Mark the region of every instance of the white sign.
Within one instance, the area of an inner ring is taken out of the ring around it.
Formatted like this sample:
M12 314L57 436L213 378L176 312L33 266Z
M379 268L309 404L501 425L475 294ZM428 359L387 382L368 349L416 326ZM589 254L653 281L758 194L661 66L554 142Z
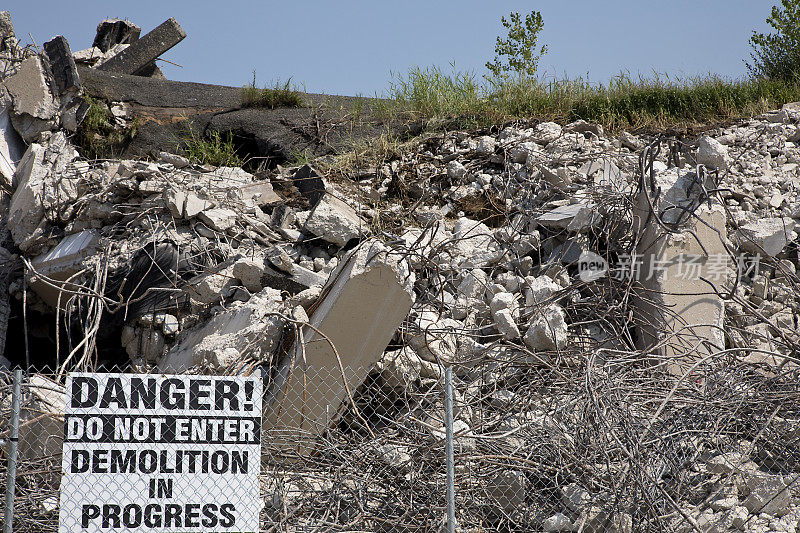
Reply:
M262 392L260 378L235 377L74 373L68 376L60 499L59 533L98 532L258 532L261 506L259 492L260 448Z

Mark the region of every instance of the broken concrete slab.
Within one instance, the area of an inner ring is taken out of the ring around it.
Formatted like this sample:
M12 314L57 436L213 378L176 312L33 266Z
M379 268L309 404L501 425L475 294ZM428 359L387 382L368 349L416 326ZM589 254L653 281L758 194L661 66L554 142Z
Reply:
M247 290L253 293L258 292L262 289L261 280L265 270L265 266L263 260L256 260L248 258L243 258L236 261L233 266L233 274L242 284Z
M40 132L49 130L58 114L58 104L51 93L44 66L39 56L31 56L20 63L17 71L11 76L1 81L2 85L6 90L11 98L13 105L11 117L12 123L23 139L28 142L34 139Z
M101 65L98 69L102 71L137 75L141 74L150 66L155 59L176 45L185 38L186 34L174 18L170 18L147 34L135 41L127 48Z
M131 44L139 39L141 28L130 21L116 18L102 20L98 25L92 46L97 48L104 53L110 50L114 45L121 44Z
M283 203L283 198L275 192L271 183L266 180L262 180L241 187L236 190L237 195L246 200L253 200L258 207L271 207Z
M587 230L599 224L602 218L593 205L589 203L580 202L557 207L547 212L535 219L538 224L551 229L558 229L578 232Z
M0 105L0 177L2 177L6 188L11 189L13 181L13 177L19 162L25 153L26 147L23 141L11 123L9 112L10 106L4 106Z
M236 212L230 209L224 208L215 208L211 209L207 209L199 212L198 219L206 224L212 229L216 231L223 232L234 226L237 222L238 216Z
M32 260L31 263L37 275L32 276L28 283L32 289L49 305L55 308L66 309L71 294L65 291L75 290L79 288L78 284L66 283L73 276L85 268L85 261L96 249L99 239L98 233L94 230L85 230L66 237L52 249Z
M367 233L366 222L346 203L330 194L325 194L311 211L303 226L304 229L328 242L344 247L349 241L362 237Z
M288 293L294 295L314 287L320 287L324 285L327 278L323 275L303 267L297 264L293 264L290 272L284 272L274 269L265 264L261 279L262 286L268 286Z
M43 44L44 52L49 62L50 71L52 74L57 94L62 96L68 93L73 94L78 94L81 90L81 84L76 65L69 44L65 38L60 35Z
M267 436L264 440L267 454L283 451L307 454L314 449L313 441L335 422L349 404L348 390L353 391L363 382L370 370L379 360L396 330L407 315L414 301L414 275L405 261L377 240L370 240L357 247L346 256L332 274L323 290L323 295L311 314L310 326L303 329L304 344L293 346L281 364L265 399L264 428Z
M788 217L778 218L762 219L749 224L742 225L734 235L734 239L740 250L754 254L760 254L764 253L771 257L777 256L794 237L795 221Z

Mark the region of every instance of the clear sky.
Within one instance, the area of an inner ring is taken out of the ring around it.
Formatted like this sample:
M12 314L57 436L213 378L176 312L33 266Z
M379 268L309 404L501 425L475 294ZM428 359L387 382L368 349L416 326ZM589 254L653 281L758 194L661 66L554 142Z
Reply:
M484 62L493 58L494 41L501 32L500 17L514 11L541 10L545 25L541 38L551 48L539 67L549 76L586 76L601 83L622 70L645 74L655 71L672 75L691 75L712 72L733 78L747 75L742 59L749 57L748 40L752 30L768 31L765 21L775 0L570 0L396 1L312 1L294 0L268 1L142 0L114 1L12 0L10 10L18 38L29 43L28 31L39 45L55 35L64 34L74 51L90 46L99 20L111 17L127 18L142 27L142 35L173 15L189 36L163 57L184 67L159 64L169 79L239 86L251 80L255 69L258 84L291 78L308 91L350 95L382 95L386 90L393 72L406 72L409 67L435 65L448 68L453 61L458 69L485 74Z

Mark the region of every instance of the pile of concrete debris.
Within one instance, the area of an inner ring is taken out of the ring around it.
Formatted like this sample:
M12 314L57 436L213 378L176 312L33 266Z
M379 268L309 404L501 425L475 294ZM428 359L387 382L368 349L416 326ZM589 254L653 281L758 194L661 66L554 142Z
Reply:
M75 61L132 74L154 74L154 58L183 37L173 18L140 40L138 27L122 20L101 22L93 48L73 54L61 36L45 44L42 53L17 46L7 13L0 14L2 222L0 328L4 367L56 368L56 382L36 383L45 392L56 388L65 371L119 368L145 372L265 372L268 405L311 406L307 409L265 409L271 452L309 454L338 419L360 413L352 408L370 387L408 396L440 387L442 368L453 366L457 379L459 437L464 455L494 457L489 475L470 488L498 522L553 531L631 531L633 522L710 531L793 531L800 519L797 449L800 402L775 403L769 392L784 386L781 398L797 399L798 341L797 243L800 104L691 140L667 136L641 138L628 133L612 138L594 123L513 123L476 133L452 132L429 138L399 158L326 176L308 165L253 174L241 168L207 166L164 151L147 160L86 160L70 143L85 107ZM545 450L550 496L531 496L532 468L496 462L532 449ZM24 425L22 454L29 460L58 450L35 447L57 432L39 417ZM427 438L441 438L435 403L417 403L404 414L393 408L377 417L405 419L413 412ZM618 453L610 467L578 436L589 426ZM397 470L418 459L412 446L391 445L380 453ZM724 412L722 386L746 391L748 410ZM39 407L58 424L59 403L43 391ZM698 489L681 501L663 498L683 483ZM696 427L712 420L724 426L695 441ZM584 385L611 401L603 408L587 396ZM533 517L518 512L535 504L546 510ZM289 377L300 364L311 383ZM637 508L637 500L661 499L649 509ZM664 422L669 415L686 423L678 429ZM595 408L604 413L590 423L585 417ZM287 508L286 491L274 509Z

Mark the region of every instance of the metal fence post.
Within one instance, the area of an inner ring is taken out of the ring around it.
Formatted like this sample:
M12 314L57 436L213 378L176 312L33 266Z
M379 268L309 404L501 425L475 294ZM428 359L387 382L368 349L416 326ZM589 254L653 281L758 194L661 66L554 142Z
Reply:
M14 373L12 404L11 429L11 434L9 438L8 457L5 498L4 515L4 522L3 533L12 533L13 523L13 510L15 494L16 468L19 433L19 426L21 399L21 392L22 370L17 368Z
M453 399L452 376L452 368L448 366L445 370L445 416L446 438L446 465L447 487L447 531L450 533L455 533L455 500L454 477L454 457L453 434Z

